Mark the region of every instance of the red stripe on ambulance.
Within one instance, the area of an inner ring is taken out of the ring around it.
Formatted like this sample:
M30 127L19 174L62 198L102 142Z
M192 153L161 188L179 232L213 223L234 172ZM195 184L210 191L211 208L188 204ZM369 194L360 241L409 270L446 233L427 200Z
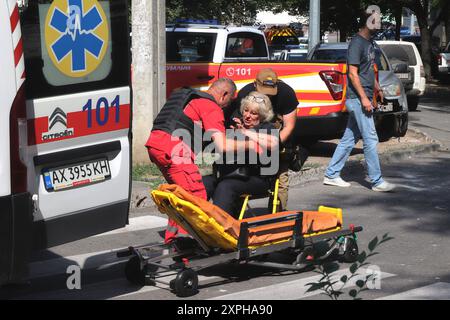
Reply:
M95 113L90 127L88 126L87 113L82 111L69 113L67 115L67 121L66 130L62 130L59 132L49 132L49 117L42 117L28 120L28 145L37 145L87 136L120 130L129 128L130 124L130 104L120 106L120 114L119 121L116 123L116 108L110 108L109 111L108 120L104 125L100 125L95 119ZM104 112L102 112L100 117L104 117Z

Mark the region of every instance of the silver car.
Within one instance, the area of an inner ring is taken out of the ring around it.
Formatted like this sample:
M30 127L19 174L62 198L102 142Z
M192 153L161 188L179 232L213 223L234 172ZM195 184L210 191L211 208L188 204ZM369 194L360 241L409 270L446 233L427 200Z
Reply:
M374 117L375 122L380 141L385 141L392 137L401 137L405 136L408 129L408 105L407 98L404 87L401 81L395 74L409 67L405 64L398 64L394 70L382 49L375 43L376 53L376 62L379 69L379 82L385 97L380 109L375 112ZM325 62L347 62L348 43L319 43L314 49L309 52L308 57L308 61Z

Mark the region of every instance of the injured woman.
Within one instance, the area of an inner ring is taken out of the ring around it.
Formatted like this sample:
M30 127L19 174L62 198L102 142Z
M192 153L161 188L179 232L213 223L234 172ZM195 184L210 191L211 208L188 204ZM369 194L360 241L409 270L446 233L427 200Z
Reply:
M213 175L203 177L203 182L206 188L208 199L212 199L214 204L237 219L239 215L242 195L250 195L255 198L267 197L269 189L273 186L278 169L279 157L278 145L279 139L279 133L272 121L274 114L270 100L266 95L256 92L251 92L241 103L240 110L242 115L242 119L234 118L235 125L231 127L235 132L237 137L241 137L258 145L259 152L249 151L242 154L225 154L213 165L214 171Z

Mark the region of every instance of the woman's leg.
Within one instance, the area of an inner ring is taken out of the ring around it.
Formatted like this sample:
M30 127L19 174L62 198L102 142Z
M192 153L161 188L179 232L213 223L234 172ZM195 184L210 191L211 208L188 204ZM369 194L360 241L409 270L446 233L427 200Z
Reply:
M205 187L207 195L207 199L209 200L213 197L215 189L216 189L217 183L218 182L216 177L212 175L208 175L210 176L204 176L202 177L203 183Z
M270 185L267 180L259 177L252 176L248 180L230 179L225 179L219 182L213 196L213 203L232 216L237 219L239 216L241 200L240 202L239 200L242 195L263 196L267 195Z

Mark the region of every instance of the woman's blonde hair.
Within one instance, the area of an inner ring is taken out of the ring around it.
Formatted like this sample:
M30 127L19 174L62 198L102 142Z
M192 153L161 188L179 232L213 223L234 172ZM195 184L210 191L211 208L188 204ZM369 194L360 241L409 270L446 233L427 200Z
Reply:
M242 115L244 113L244 109L250 105L257 105L261 123L270 122L274 118L274 114L271 101L268 96L258 92L252 92L246 97L241 101L241 105L240 110Z

